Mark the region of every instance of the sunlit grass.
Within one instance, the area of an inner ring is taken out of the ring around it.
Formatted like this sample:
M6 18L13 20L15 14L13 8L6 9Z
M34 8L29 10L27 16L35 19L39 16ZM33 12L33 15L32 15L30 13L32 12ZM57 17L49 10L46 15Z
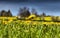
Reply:
M24 20L19 20L13 19L15 20L10 19L6 20L5 18L4 20L0 20L0 38L60 38L60 23L56 22L51 22L53 21L49 22L45 22L43 21L41 22L42 21L38 21Z
M56 24L47 24L47 25L40 22L41 23L37 22L31 21L33 22L29 21L25 21L27 22L21 21L12 21L12 22L5 24L4 25L1 21L0 26L0 38L60 38L60 25Z

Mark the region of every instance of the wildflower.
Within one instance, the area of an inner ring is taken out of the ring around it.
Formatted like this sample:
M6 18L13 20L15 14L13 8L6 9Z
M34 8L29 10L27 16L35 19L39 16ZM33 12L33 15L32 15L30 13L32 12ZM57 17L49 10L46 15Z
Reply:
M38 23L34 22L33 25L36 25Z
M7 21L3 21L3 24L7 24L8 22Z
M27 24L31 22L32 21L25 21L26 24L27 22Z
M13 21L13 19L9 19L8 23L9 21L9 23Z

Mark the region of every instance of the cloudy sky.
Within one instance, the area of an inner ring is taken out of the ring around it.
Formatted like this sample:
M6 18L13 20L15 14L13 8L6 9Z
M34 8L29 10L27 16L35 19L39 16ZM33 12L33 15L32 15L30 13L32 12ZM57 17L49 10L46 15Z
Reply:
M30 8L30 12L32 8L35 8L38 13L38 14L42 14L44 11L46 14L47 15L51 15L60 16L60 0L32 0L34 1L30 0L0 0L0 11L3 10L9 11L8 10L10 9L12 13L14 16L18 14L19 10L19 8L26 7Z

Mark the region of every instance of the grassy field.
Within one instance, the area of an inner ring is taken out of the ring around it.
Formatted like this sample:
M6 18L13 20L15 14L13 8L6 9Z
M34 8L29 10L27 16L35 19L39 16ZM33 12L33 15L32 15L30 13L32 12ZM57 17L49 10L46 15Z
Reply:
M60 38L60 23L56 22L45 22L41 21L43 22L37 21L33 21L27 20L29 21L17 20L15 17L14 19L16 20L12 20L12 18L8 19L6 19L7 17L2 19L2 16L0 19L0 38Z
M43 22L39 22L35 21L37 22L33 21L13 21L5 23L4 24L1 20L0 22L0 38L60 38L60 24L56 23L58 24L43 24Z

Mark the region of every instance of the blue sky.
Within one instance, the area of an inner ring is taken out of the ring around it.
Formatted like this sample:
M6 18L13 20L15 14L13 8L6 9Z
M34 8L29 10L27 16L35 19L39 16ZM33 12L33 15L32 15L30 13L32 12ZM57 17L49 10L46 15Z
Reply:
M16 16L18 14L19 10L19 8L26 7L30 8L30 12L32 8L35 8L38 13L38 14L42 14L44 12L48 15L60 16L60 2L0 2L0 11L3 10L9 11L8 10L10 9L13 15Z

